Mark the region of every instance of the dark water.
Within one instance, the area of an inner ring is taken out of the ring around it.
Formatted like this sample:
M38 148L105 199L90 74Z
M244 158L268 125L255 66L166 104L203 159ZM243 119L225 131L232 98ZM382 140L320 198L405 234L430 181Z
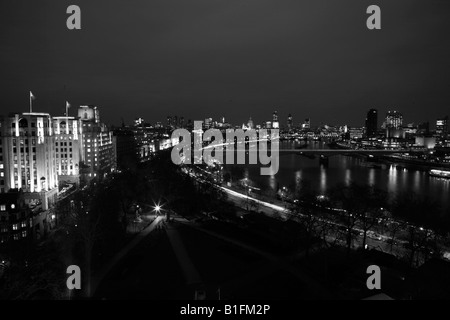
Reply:
M280 156L280 165L278 173L273 176L261 176L259 166L244 166L244 175L256 186L276 191L278 187L294 188L297 184L299 179L309 181L316 192L323 194L329 189L341 183L348 185L352 182L362 185L373 185L377 188L387 191L392 197L398 193L413 192L420 196L428 196L440 204L442 212L450 213L450 179L445 179L429 176L428 170L422 171L411 169L398 169L396 164L385 164L377 163L381 168L372 167L374 163L355 157L340 155L334 155L329 158L328 166L321 165L318 158L312 159L293 154ZM308 148L327 148L326 143L309 141ZM294 148L300 144L295 142L281 142L280 148L289 149Z

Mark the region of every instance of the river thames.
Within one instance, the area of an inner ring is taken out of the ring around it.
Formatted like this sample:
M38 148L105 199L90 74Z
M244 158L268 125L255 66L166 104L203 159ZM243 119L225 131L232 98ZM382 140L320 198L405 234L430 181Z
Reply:
M348 185L352 182L362 185L372 185L376 188L387 191L392 199L397 194L407 192L416 194L423 197L427 196L439 203L441 212L450 214L450 179L438 178L429 175L428 170L421 170L410 168L404 164L374 163L358 157L341 155L330 156L328 165L320 164L317 156L313 159L293 154L281 155L279 170L274 176L260 176L260 166L244 166L244 176L248 178L249 183L264 190L270 190L276 192L278 188L285 187L292 189L296 187L299 180L308 181L313 189L319 194L324 194L330 189L342 183ZM279 149L294 149L305 142L282 141ZM327 144L323 142L307 141L307 148L327 149Z

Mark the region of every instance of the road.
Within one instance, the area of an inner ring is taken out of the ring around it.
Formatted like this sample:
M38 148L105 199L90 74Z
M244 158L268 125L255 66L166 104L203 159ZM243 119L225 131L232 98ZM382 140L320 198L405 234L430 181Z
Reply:
M302 215L298 212L295 216L289 209L279 204L271 203L256 198L233 190L229 188L218 185L213 186L223 191L228 195L228 199L236 206L241 208L246 209L247 201L255 202L258 206L257 211L262 213L269 217L280 219L284 221L290 219L296 221ZM393 238L384 234L374 235L369 231L366 240L367 249L374 249L393 254L398 257L403 257L409 255L409 250L404 247L406 241L395 239L395 244L391 246L392 245L386 242L389 240L394 240ZM356 227L352 230L360 234L354 236L352 240L352 247L357 248L361 246L363 234L363 229ZM338 242L345 246L346 244L342 240L342 232L335 231L327 236L328 242ZM338 229L346 228L344 225L328 219L318 218L321 222L334 226ZM190 176L201 183L211 184L210 182L199 178L194 173L189 173ZM206 173L210 175L210 173L202 169L199 169ZM274 202L283 202L275 199Z

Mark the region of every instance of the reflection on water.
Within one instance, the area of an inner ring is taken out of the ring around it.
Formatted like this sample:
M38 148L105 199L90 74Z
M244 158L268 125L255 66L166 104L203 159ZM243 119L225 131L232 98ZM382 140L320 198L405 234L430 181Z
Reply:
M325 193L327 189L327 171L325 167L321 165L320 168L320 188L321 194Z
M316 192L321 193L341 183L347 185L353 182L361 185L366 184L373 185L377 188L387 191L392 195L405 192L412 192L424 196L429 196L440 203L443 211L450 213L450 180L443 179L429 176L427 172L401 168L396 165L383 164L381 168L358 158L341 155L334 155L330 157L328 166L320 165L319 160L292 154L280 156L280 167L278 173L274 176L261 176L259 166L246 166L245 175L254 183L264 188L268 188L276 191L279 186L286 186L292 190L297 186L299 180L305 180L310 182L311 186ZM310 143L307 148L327 148L324 143ZM292 142L283 142L279 149L292 147Z
M345 168L345 183L348 187L351 183L351 169L347 168L346 170Z
M396 193L398 184L399 183L398 178L398 170L396 166L395 165L391 165L389 166L388 177L388 182L387 191L391 193Z
M368 184L371 185L375 185L375 170L376 169L373 168L369 169L369 175Z

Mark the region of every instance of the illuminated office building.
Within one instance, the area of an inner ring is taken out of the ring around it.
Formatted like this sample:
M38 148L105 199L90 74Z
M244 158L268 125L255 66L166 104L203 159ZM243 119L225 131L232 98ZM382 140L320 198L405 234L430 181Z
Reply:
M55 137L53 129L51 116L47 113L30 112L32 113L13 114L8 117L3 117L0 121L1 132L0 143L0 192L7 192L11 189L18 189L23 191L26 203L31 204L41 203L44 210L48 209L49 206L56 201L58 190L58 180L56 166Z
M308 118L307 117L302 125L302 129L309 130L311 127L310 123L310 119Z
M403 117L401 113L397 111L388 111L386 118L385 124L386 128L390 128L399 129L402 127L403 121Z
M293 115L289 114L287 120L287 126L288 130L289 130L293 128L293 121L292 116Z
M279 128L278 116L277 111L274 111L273 114L273 119L271 128L275 129Z
M448 124L449 118L450 117L446 116L436 121L436 135L443 138L447 137L448 133Z
M62 116L53 118L53 124L55 140L56 169L60 183L65 182L79 184L80 180L80 163L84 161L83 143L82 124L80 119L73 117Z
M100 122L100 116L98 108L95 106L90 105L88 106L80 106L78 110L78 116L81 120L83 136L83 148L84 148L82 157L84 158L82 173L84 181L88 181L98 176L100 177L114 170L116 166L113 143L112 132L108 130L105 124Z

